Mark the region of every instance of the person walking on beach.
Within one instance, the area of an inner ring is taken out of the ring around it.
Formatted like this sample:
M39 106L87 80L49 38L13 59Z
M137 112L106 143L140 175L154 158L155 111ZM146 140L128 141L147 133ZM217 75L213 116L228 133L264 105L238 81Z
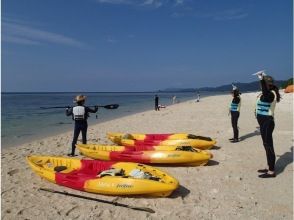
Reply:
M197 99L196 102L200 102L200 93L198 91L197 95Z
M232 88L233 87L231 94L232 92L233 99L230 105L230 112L229 112L231 115L231 121L233 129L234 137L230 139L229 140L233 143L239 142L239 135L238 124L238 120L240 115L241 99L239 90L236 86L232 84Z
M258 122L260 126L260 131L267 159L268 169L261 169L257 171L262 174L259 175L260 178L272 178L276 176L275 171L275 162L276 158L273 143L273 139L272 134L275 126L274 117L274 112L276 103L280 101L280 96L278 87L274 85L274 80L272 77L265 74L264 71L260 71L256 74L260 80L261 85L262 93L258 98L256 105L256 117Z
M160 110L159 105L159 98L157 94L156 94L154 99L155 101L155 111L159 111Z
M82 143L85 144L87 143L87 130L88 126L87 119L89 117L89 113L96 113L98 110L98 106L95 106L95 110L88 107L84 106L86 98L87 97L83 95L79 95L75 97L74 101L77 105L75 107L67 108L66 111L66 115L68 116L72 116L72 118L75 122L73 139L71 153L67 155L70 156L75 156L75 151L76 145L80 132L82 132Z

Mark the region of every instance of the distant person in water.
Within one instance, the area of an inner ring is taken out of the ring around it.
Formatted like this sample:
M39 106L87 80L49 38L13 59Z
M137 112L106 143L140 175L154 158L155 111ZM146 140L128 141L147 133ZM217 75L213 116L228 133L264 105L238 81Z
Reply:
M176 102L176 98L175 94L172 98L172 104L175 104Z
M67 155L70 156L75 156L75 151L76 145L80 132L82 132L82 143L85 144L87 143L87 127L88 129L87 118L89 117L89 113L96 113L98 110L98 106L95 106L95 110L88 107L84 106L86 98L87 97L83 95L79 95L75 97L74 102L76 105L75 107L67 108L66 111L66 115L68 116L72 116L72 118L75 122L73 138L72 145L71 153Z
M260 131L264 147L266 153L268 169L261 169L257 171L262 174L259 175L260 178L271 178L276 176L275 171L275 162L276 158L274 149L273 140L272 134L275 126L274 117L274 112L276 103L280 101L280 96L278 87L274 85L274 81L272 77L265 74L263 70L256 73L260 81L261 88L263 93L258 97L256 104L256 117L258 122L260 126Z
M239 137L238 120L240 115L241 99L240 95L241 95L240 91L239 90L236 86L232 84L232 94L233 98L230 105L230 112L229 112L231 115L231 122L233 130L233 138L229 139L232 143L240 142L239 141Z
M155 111L159 111L160 110L159 105L159 99L158 95L155 95L154 102L155 100Z

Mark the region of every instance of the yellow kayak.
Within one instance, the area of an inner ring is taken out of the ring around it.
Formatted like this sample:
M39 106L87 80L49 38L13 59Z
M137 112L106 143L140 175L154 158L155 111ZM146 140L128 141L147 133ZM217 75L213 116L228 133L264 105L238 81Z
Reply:
M190 166L205 165L212 158L212 154L208 152L194 149L190 148L192 151L175 150L171 151L151 151L153 150L145 151L141 151L131 150L135 148L129 148L122 146L111 146L91 144L80 144L76 145L82 154L86 156L94 159L115 161L134 162L148 164L168 164Z
M205 149L209 149L215 145L216 141L208 137L197 136L195 135L182 133L172 134L138 134L134 133L130 134L120 133L107 133L107 137L113 142L117 144L132 147L130 146L149 145L157 146L160 145L166 145L171 146L169 145L182 146L190 146L205 150Z
M215 145L216 141L207 141L192 139L172 140L157 141L149 142L137 140L125 139L121 139L121 145L129 147L142 146L177 146L175 147L184 146L189 146L203 150L207 150L212 148Z
M106 161L88 160L72 158L44 156L28 156L27 161L33 170L40 176L51 182L64 186L83 191L94 193L110 195L140 195L164 197L168 196L178 187L179 183L175 178L164 172L156 168L142 164L126 162L116 162Z

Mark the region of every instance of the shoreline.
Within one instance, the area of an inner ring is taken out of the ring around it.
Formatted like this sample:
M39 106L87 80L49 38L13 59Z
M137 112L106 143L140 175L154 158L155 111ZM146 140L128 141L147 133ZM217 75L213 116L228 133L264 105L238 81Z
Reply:
M25 160L26 155L60 155L65 156L70 147L72 139L72 131L67 132L40 140L35 140L27 144L22 145L17 148L2 149L2 219L44 219L48 218L61 219L181 219L260 219L293 219L293 94L283 94L282 102L277 104L275 114L276 127L273 134L274 138L274 144L277 157L277 177L272 179L258 179L256 170L265 167L266 159L260 135L256 129L258 125L253 113L256 93L243 93L242 98L241 113L239 122L241 142L235 144L228 141L232 134L232 129L228 109L231 99L231 95L223 95L204 97L198 104L192 100L173 105L158 112L153 110L137 113L88 127L88 143L98 142L102 144L112 144L106 137L106 131L119 132L158 133L183 132L212 137L217 139L217 148L210 151L214 156L209 166L195 167L180 167L160 166L159 169L167 172L179 180L181 186L170 197L164 198L122 197L97 195L79 191L57 185L42 179L31 170ZM51 194L39 192L38 187L51 188L57 190L124 203L129 205L149 207L155 210L156 214L150 214L104 204L92 202Z
M64 135L68 135L69 133L72 135L74 124L74 122L72 122L70 126L72 127L68 128L65 128L67 129L60 132L62 133L58 134L55 132L56 133L49 134L45 136L45 134L41 134L37 136L34 136L34 139L28 140L21 144L16 144L4 147L3 146L3 150L6 149L21 147L25 145L29 145L32 143L36 142L43 141L49 138L50 139L58 137ZM116 117L111 118L107 118L107 119L95 122L91 122L88 127L88 131L92 128L100 125L106 123L112 123L112 121L120 120L121 119L128 118L128 117L143 113L153 112L155 110L142 110L138 112L133 112L129 114L125 115L121 115ZM168 107L185 103L193 101L195 99L191 100L193 99L189 100L187 100L183 102L179 103L177 103L167 106ZM80 134L79 139L80 141L81 135L81 134ZM106 135L105 133L105 137L106 139ZM202 98L205 99L206 97Z
M40 141L47 138L55 136L61 133L67 133L73 130L74 122L68 117L64 116L63 120L66 121L60 121L60 118L56 118L56 121L50 121L52 122L50 126L51 130L47 129L43 130L37 134L33 133L33 134L28 133L28 134L15 135L11 137L6 136L2 136L2 148L12 148L27 144L33 141ZM126 109L118 115L116 115L116 112L111 113L107 112L105 116L103 111L98 119L94 119L95 114L91 114L91 116L88 120L89 127L92 126L98 125L98 124L121 118L130 116L134 114L141 113L147 111L153 111L145 108L154 108L145 106L146 104L145 102L141 107L136 110L130 106L130 109ZM183 102L179 102L182 103L196 99L193 97L189 98L185 97ZM205 93L203 98L213 96L219 94L213 94ZM3 139L8 139L9 141L4 142ZM174 104L170 104L166 106L169 107ZM108 111L117 111L115 110L105 110ZM53 131L53 130L57 128L57 131ZM12 141L11 139L16 139ZM100 110L98 113L102 111ZM180 103L175 103L178 104Z

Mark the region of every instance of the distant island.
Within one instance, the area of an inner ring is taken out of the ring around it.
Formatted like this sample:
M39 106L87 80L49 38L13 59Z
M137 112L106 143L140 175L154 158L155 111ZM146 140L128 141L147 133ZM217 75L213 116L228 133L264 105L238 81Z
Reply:
M163 90L159 90L156 92L196 92L200 91L217 92L222 92L231 91L232 89L232 84L226 84L228 85L224 85L216 87L211 87L191 88L167 88ZM243 92L257 91L260 90L260 85L259 81L252 81L254 82L246 83L241 83L239 82L233 84L235 85ZM292 78L288 80L276 80L274 84L280 88L285 88L289 81L291 81L293 84L293 78Z

